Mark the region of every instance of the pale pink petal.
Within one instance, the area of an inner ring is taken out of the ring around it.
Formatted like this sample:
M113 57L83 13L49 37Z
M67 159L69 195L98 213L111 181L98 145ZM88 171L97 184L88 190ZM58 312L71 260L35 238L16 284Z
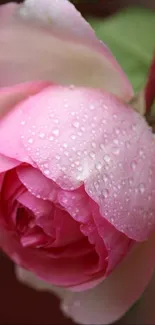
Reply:
M18 202L22 204L22 205L30 210L38 217L43 215L44 214L45 216L51 214L52 212L52 207L51 203L45 200L43 200L39 199L34 196L29 192L25 192L18 197Z
M151 131L143 118L129 107L124 105L117 98L98 90L67 88L52 86L29 99L20 106L20 121L26 121L23 126L16 118L16 128L22 136L22 143L27 153L31 159L39 168L45 176L54 181L62 188L68 190L73 190L85 184L85 188L89 196L99 205L101 215L104 217L120 231L131 238L137 240L142 240L146 239L155 226L155 212L154 201L155 185L154 181L155 169L155 141ZM10 124L10 119L5 125L6 130Z
M12 87L0 88L0 116L4 118L0 120L0 153L11 158L13 158L23 162L31 162L27 155L27 154L22 145L20 136L19 132L19 128L17 128L17 124L24 123L21 119L20 110L16 111L16 105L31 96L35 94L44 88L48 84L41 82L31 83L27 83L16 85Z
M79 42L86 45L93 49L91 50L102 55L102 62L103 68L102 73L107 76L103 84L98 85L110 91L118 94L121 98L128 99L132 94L132 89L125 75L110 51L102 42L98 40L93 29L81 15L70 1L66 0L26 0L23 4L20 9L20 13L23 18L27 19L36 20L41 23L41 22L49 26L52 32L55 32L61 36L69 38L75 42ZM121 89L117 92L114 90L118 89L118 83Z
M137 246L130 254L110 276L98 286L96 288L80 293L67 293L62 304L62 308L66 315L71 317L75 322L83 324L110 324L122 317L135 301L140 297L148 283L153 273L155 261L154 254L155 236L154 235L146 242Z
M65 287L71 287L80 283L78 282L80 281L84 283L92 279L92 276L87 273L92 263L96 262L94 253L89 253L84 256L75 256L71 259L66 257L67 258L52 258L48 253L42 252L38 249L34 249L27 247L23 247L17 239L16 235L11 232L6 232L4 228L0 234L0 245L5 253L16 263L21 266L35 273L40 278L53 284ZM61 269L64 272L60 272Z
M0 54L0 68L1 72L0 81L0 85L4 86L31 80L47 80L56 82L62 84L72 84L90 87L99 87L118 95L125 100L129 100L133 94L131 85L111 54L105 47L98 42L91 28L81 19L77 18L78 15L73 7L68 3L62 3L65 8L65 13L69 8L68 15L72 15L72 10L76 19L79 19L79 24L85 25L86 34L83 42L80 37L76 36L72 32L68 34L68 26L65 20L61 19L66 16L61 14L54 0L55 7L51 8L50 12L58 12L58 21L62 20L62 29L66 30L67 36L60 32L60 28L56 29L57 22L52 33L52 28L38 26L33 19L28 21L20 18L18 14L13 16L9 23L5 24L0 21L0 40L3 44ZM89 42L84 41L88 34L91 36ZM37 10L39 11L39 6Z
M19 161L12 159L9 158L5 156L0 154L0 173L7 171L18 166L20 163Z
M94 221L94 223L97 228L99 235L102 239L108 253L108 266L106 271L106 275L108 275L126 255L133 244L133 241L122 233L117 230L113 225L104 218L103 218L99 212L98 206L96 204L92 203L91 208L92 206L92 213Z
M98 286L94 289L79 293L72 293L66 290L51 286L45 282L40 280L33 274L23 269L19 268L16 269L17 278L24 283L38 290L44 290L49 291L52 293L56 293L62 300L62 308L66 315L69 316L78 323L85 324L111 324L122 316L142 294L152 275L154 267L154 253L155 237L153 233L152 239L151 237L148 242L138 245L130 254L119 266L116 271ZM143 307L140 313L140 320L141 324L145 319L141 317L145 312L145 306L142 299L139 305ZM151 320L151 317L149 318L150 313L147 314L145 324L148 324L148 319ZM133 318L135 324L137 318ZM149 321L150 325L155 323ZM127 321L131 320L131 318L127 318ZM136 313L136 308L135 310L134 316ZM124 318L125 323L126 318ZM144 301L146 303L145 298Z
M33 166L27 165L29 166L21 166L17 169L17 173L20 180L23 184L31 193L37 197L45 200L49 200L53 202L57 200L58 191L60 191L60 188L51 180L46 177L37 169L32 167Z
M17 4L12 2L13 3L10 3L3 5L0 6L0 19L2 23L2 19L3 21L3 22L5 25L13 14L14 14L15 10L17 10L18 6Z
M65 296L66 289L61 288L51 285L47 282L39 279L35 274L26 270L21 267L17 266L15 266L15 272L18 280L24 284L29 286L37 290L46 291L51 291L55 294L60 298L63 298L64 294Z
M46 86L49 84L41 82L37 82L33 83L29 82L27 83L16 85L12 87L4 87L0 89L0 116L2 116L6 114L18 104L18 103L35 94L41 90Z

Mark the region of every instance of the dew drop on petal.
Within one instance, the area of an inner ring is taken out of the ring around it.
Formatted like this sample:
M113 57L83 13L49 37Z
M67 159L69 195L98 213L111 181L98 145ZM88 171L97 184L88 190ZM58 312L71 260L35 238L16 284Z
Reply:
M108 163L109 163L111 159L109 155L105 155L104 157L104 161Z
M25 121L23 121L25 120L21 121L21 125L25 125Z
M102 193L105 199L106 198L109 196L109 190L108 189L104 189L102 192Z
M33 139L31 138L29 138L28 141L28 143L32 144L33 143Z
M89 105L90 110L94 110L95 108L95 106L91 104L90 107Z
M118 139L114 139L113 142L114 144L118 145L119 143Z
M98 164L97 162L95 166L97 170L101 170L102 169L102 165L99 161Z
M115 155L118 155L120 153L120 149L118 148L114 148L113 151Z
M95 153L94 152L90 152L89 155L92 159L95 159Z
M55 129L51 132L56 136L60 135L59 134L59 129Z
M139 190L142 195L145 191L145 186L142 182L139 186Z
M134 171L136 168L137 163L135 161L134 160L131 164L131 167Z
M116 128L115 131L116 134L119 134L120 133L120 129L118 128Z
M51 172L47 169L44 170L45 175L49 175L50 173Z
M45 133L40 133L39 136L42 140L45 136Z
M73 122L73 126L76 128L78 128L80 124L79 121L78 122L77 120Z
M94 142L91 143L92 148L96 148L96 143Z

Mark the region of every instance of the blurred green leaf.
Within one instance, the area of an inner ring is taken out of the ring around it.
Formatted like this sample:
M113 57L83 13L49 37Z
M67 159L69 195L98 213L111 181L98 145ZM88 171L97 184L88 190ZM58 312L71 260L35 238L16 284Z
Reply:
M98 37L105 42L105 44L109 47L128 76L135 90L136 91L140 90L144 85L146 81L148 71L155 48L155 12L147 9L134 7L136 8L129 8L111 17L104 20L102 19L93 19L95 18L88 19L90 23L95 30Z

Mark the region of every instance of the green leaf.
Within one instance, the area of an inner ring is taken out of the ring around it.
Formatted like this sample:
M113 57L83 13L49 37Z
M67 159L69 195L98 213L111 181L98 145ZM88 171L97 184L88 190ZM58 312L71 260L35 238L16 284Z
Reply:
M96 19L92 18L88 19L90 23L95 30L98 37L109 47L120 64L128 76L133 86L135 91L139 91L145 84L149 67L152 59L155 48L155 12L150 10L139 7L132 8L128 8L113 16L104 20L102 19Z

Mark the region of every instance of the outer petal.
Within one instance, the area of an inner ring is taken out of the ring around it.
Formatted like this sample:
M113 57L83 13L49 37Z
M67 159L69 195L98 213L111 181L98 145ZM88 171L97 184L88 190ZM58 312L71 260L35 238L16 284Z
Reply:
M1 5L0 8L0 19L2 23L2 19L5 24L8 18L9 20L10 18L14 13L14 12L17 8L18 6L17 4L12 2L13 3L9 3L5 5Z
M34 19L29 21L22 19L17 15L12 18L8 24L0 23L0 40L3 44L0 53L0 66L1 72L0 85L8 85L30 80L48 80L63 84L71 84L96 87L102 87L111 92L118 95L125 100L129 100L132 95L132 88L123 72L107 48L102 45L96 38L92 29L78 14L73 6L67 1L62 0L56 1L44 1L40 2L39 7L38 2L31 2L26 2L26 9L32 18L37 15L37 17L42 17L43 22L47 12L50 16L46 17L47 20L51 19L53 24L49 25L54 28L48 28L47 24L42 28L34 23ZM78 26L78 30L73 29L73 22ZM36 3L37 5L37 11L41 14L35 14ZM67 11L67 17L64 15Z
M26 270L21 267L17 266L15 266L15 272L18 279L18 280L31 287L37 290L50 291L54 292L59 298L63 298L66 292L66 289L61 288L57 287L54 286L49 284L48 282L41 280L31 272L30 272Z
M43 91L18 107L20 114L20 118L15 119L15 115L10 113L7 120L3 121L3 128L0 128L0 139L4 137L5 132L15 120L15 124L18 134L17 138L21 136L22 144L30 158L40 169L45 176L53 180L62 188L68 190L73 190L79 187L84 183L88 195L99 205L101 215L104 217L119 230L129 237L136 240L145 240L155 227L155 210L154 203L155 185L154 181L155 173L155 141L151 131L142 117L128 107L124 105L114 97L100 91L81 89L72 89L54 86ZM11 146L16 146L16 142L12 139ZM20 121L25 121L23 126Z
M27 162L31 162L21 144L21 140L19 136L19 132L16 127L16 123L21 120L20 112L15 112L15 108L17 104L23 101L29 97L35 94L44 88L48 84L41 82L31 83L27 83L16 85L12 87L0 88L0 117L3 117L0 122L1 133L0 144L0 153L4 154L4 155L18 160ZM10 120L9 114L6 114L10 112L12 118L9 125L7 123L7 129L5 124L8 118ZM14 145L10 140L10 132L14 139ZM8 115L5 117L4 119L4 115ZM7 142L7 147L6 145Z
M154 268L154 254L155 236L154 235L146 242L137 246L119 266L116 271L111 274L105 281L94 289L79 293L72 293L66 290L54 290L57 288L52 287L41 281L31 273L21 269L17 269L17 276L19 280L37 289L43 289L51 291L57 294L60 298L65 300L62 303L62 308L66 315L71 317L75 321L82 324L109 324L120 318L142 294L152 275Z
M20 162L16 160L8 158L9 157L5 157L5 156L0 154L0 173L4 172L16 167L20 164Z

